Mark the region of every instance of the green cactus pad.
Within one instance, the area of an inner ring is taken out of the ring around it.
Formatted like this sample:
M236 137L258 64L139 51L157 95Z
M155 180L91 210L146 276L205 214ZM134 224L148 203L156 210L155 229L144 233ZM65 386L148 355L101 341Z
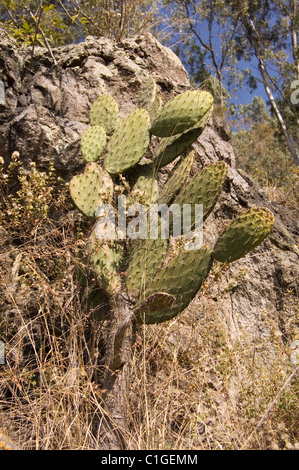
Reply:
M108 173L101 168L97 163L91 162L87 164L87 165L83 174L77 175L72 178L69 185L70 194L77 207L83 214L92 219L96 219L96 209L104 203L111 202L113 195L113 183Z
M227 166L225 162L222 161L205 167L189 181L179 194L174 202L181 205L186 204L191 204L191 214L192 228L194 224L195 204L203 204L203 220L207 220L206 219L213 209L220 195L225 179L227 172Z
M147 284L153 279L159 269L163 264L163 262L167 254L169 242L167 239L151 239L150 238L143 240L144 239L133 240L131 244L129 255L129 262L127 270L127 276L126 283L129 290L136 294L141 291L142 292Z
M106 133L104 129L100 126L93 126L86 131L83 135L81 141L81 150L85 161L90 162L92 161L95 162L99 159L104 149L106 142Z
M143 311L140 307L136 316L136 320L140 323L150 324L163 322L172 319L185 309L196 295L208 275L213 262L211 255L211 250L204 246L199 250L187 251L175 258L171 260L167 266L158 272L154 280L145 291L145 298L148 298L154 294L159 292L163 292L173 296L175 300L174 304L170 307L165 308L162 306L160 310L155 309L151 312L148 308Z
M119 122L119 111L118 106L115 100L109 95L102 95L95 100L91 108L90 113L90 122L92 126L99 126L103 127L107 134L111 134L118 126Z
M121 271L121 267L123 256L123 247L121 243L115 240L106 240L98 237L97 228L98 220L89 238L87 249L88 260L96 274L101 288L103 288L108 295L116 294L121 288L121 279L119 273Z
M232 262L244 256L264 241L271 231L274 221L274 217L271 211L266 208L252 208L240 214L220 236L215 245L212 254L213 258L222 262Z
M102 288L100 288L97 280L92 281L88 280L84 288L81 289L81 303L83 311L90 315L91 319L99 321L103 319L107 314L109 310L109 301L105 292ZM94 273L92 279L95 279Z
M158 180L156 172L154 166L151 164L146 164L144 165L140 165L136 167L137 178L127 199L127 202L129 205L134 204L142 204L148 207L153 204L157 202L159 190L158 189Z
M140 94L138 104L140 108L143 108L147 110L152 106L155 101L156 97L156 83L154 79L150 78L145 82L145 83L142 88Z
M202 133L205 128L208 121L211 113L207 112L202 118L199 122L198 122L190 129L181 134L169 137L163 138L158 146L157 151L157 155L155 160L155 164L159 169L167 165L180 155L194 143Z
M176 96L167 103L162 109L158 116L153 123L151 129L152 134L161 137L169 137L181 133L194 126L210 109L213 103L213 97L209 92L198 90L191 90Z
M176 165L165 185L163 189L159 198L159 203L170 204L174 198L186 182L190 173L194 160L194 156L195 152L192 151L183 159Z
M139 162L146 151L150 140L149 131L150 123L150 119L147 111L143 109L137 109L126 118L119 126L112 136L108 147L108 151L105 157L104 162L105 169L112 175L124 172Z
M169 309L173 306L175 301L175 297L169 294L160 292L159 293L155 293L150 296L141 303L134 311L135 315L140 315L144 314L148 312L152 315L156 312L160 312L162 310Z

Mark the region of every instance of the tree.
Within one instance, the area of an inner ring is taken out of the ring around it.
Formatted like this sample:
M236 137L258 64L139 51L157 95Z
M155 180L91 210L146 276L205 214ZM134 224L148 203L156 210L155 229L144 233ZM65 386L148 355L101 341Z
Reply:
M297 35L296 31L298 23L297 0L260 0L239 2L235 0L226 0L232 16L238 12L242 27L240 31L238 53L241 58L255 57L257 61L259 74L257 78L261 80L267 94L273 114L278 122L292 156L296 165L299 166L298 143L298 134L287 123L286 114L291 113L298 129L299 121L297 116L298 110L291 100L290 76L294 79L298 78L299 67L298 56Z
M167 14L167 22L169 19L169 34L166 38L173 47L177 48L183 63L186 55L190 58L193 51L201 55L203 64L202 70L205 70L205 74L194 73L194 66L189 69L194 80L199 83L205 80L208 72L212 78L212 82L215 86L215 78L218 83L218 91L214 97L219 105L224 106L228 95L232 96L247 77L247 72L239 70L236 52L236 40L241 26L239 13L232 15L225 2L221 0L210 1L206 0L196 1L184 0L164 1ZM179 48L175 45L180 42Z
M219 94L218 101L221 106L225 101L224 90L226 86L231 97L245 82L252 92L256 87L258 82L262 83L265 89L273 115L277 121L296 165L299 165L298 146L298 130L299 126L298 111L298 104L292 98L297 81L299 90L299 57L297 39L299 20L297 0L246 0L241 2L237 0L216 0L210 1L182 0L166 1L165 6L168 10L168 19L170 19L170 43L175 45L179 38L181 42L178 50L182 59L192 56L191 44L194 51L198 50L203 57L206 66L219 84ZM196 79L203 78L201 73Z

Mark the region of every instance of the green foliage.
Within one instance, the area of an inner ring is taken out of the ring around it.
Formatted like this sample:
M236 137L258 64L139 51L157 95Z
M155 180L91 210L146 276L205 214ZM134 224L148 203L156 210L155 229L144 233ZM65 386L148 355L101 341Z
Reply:
M235 110L236 119L233 120L236 129L232 135L232 141L237 160L237 164L240 169L244 170L256 180L265 190L268 197L289 205L295 208L299 203L298 194L299 183L298 174L298 169L294 163L275 119L269 113L264 102L261 98L256 97L250 105L242 106Z
M15 232L19 233L21 237L26 235L26 230L30 231L35 229L41 222L47 219L51 210L63 205L66 198L65 191L62 189L57 192L57 182L60 183L60 178L57 178L53 164L50 164L48 172L38 170L35 163L31 162L29 170L25 169L22 165L20 156L18 152L13 152L10 163L4 171L4 162L1 156L0 158L0 225L7 227L11 226ZM18 189L15 195L11 195L11 187L17 185Z
M48 1L42 2L38 1L26 0L17 1L13 0L6 0L1 3L0 10L0 23L2 28L9 34L16 39L19 44L23 47L39 45L44 47L47 42L53 45L60 45L66 42L70 42L73 36L72 21L59 5L60 2L52 2Z
M135 317L137 322L156 323L167 321L182 312L196 295L209 273L214 259L224 262L230 262L243 256L261 243L268 235L274 221L273 215L265 209L253 209L240 215L219 238L213 249L206 247L183 252L170 260L169 235L165 233L162 214L157 213L158 234L151 233L151 210L153 202L169 203L173 201L179 206L191 204L192 228L195 221L195 204L203 204L203 221L211 213L219 197L226 176L227 166L223 161L205 167L187 182L194 156L192 152L180 160L169 177L159 199L158 190L158 178L159 166L150 146L150 118L146 109L138 108L122 121L111 136L103 157L104 169L97 162L88 163L83 174L74 176L70 183L70 193L77 207L88 217L97 220L87 241L84 258L108 298L119 291L126 290L135 306ZM168 142L172 132L181 132L180 139L186 139L185 149L189 145L188 129L204 128L213 100L209 92L196 90L183 93L170 100L158 114L151 128L154 134L165 135ZM145 216L145 233L138 239L127 239L115 231L115 214L113 194L127 195L129 206L125 208L129 217L134 215L130 211L131 204L138 204L139 217ZM150 79L142 89L138 102L148 108L156 99L156 87ZM125 170L132 182L131 189L121 174ZM88 154L93 154L92 143L88 140ZM121 278L124 267L126 271L125 281ZM96 101L110 101L105 96ZM94 300L94 288L90 292ZM101 121L106 121L103 113ZM109 208L102 203L110 203ZM108 214L111 208L113 217ZM106 106L108 116L110 107ZM86 139L83 135L83 145Z
M38 0L3 0L0 7L0 24L3 29L17 40L22 47L39 45L44 46L50 45L55 46L78 41L90 34L97 36L103 36L119 40L136 33L142 33L155 21L156 3L151 0L145 0L141 2L134 0L128 2L124 0L115 1L99 0L77 1L46 0L42 2Z
M108 295L120 290L121 286L121 279L120 277L121 265L123 257L123 246L119 243L109 240L103 240L97 236L98 225L101 221L99 220L96 224L89 238L88 244L86 252L87 257L87 261L92 267L96 275L99 284Z

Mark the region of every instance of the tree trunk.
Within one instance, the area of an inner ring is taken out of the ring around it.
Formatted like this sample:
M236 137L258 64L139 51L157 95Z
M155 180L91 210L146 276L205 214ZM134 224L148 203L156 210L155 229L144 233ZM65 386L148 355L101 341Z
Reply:
M108 347L107 345L106 358L107 370L103 386L103 392L104 406L106 414L101 425L98 430L98 437L103 449L112 450L121 450L127 448L126 438L128 425L128 417L127 400L130 383L132 356L133 326L133 317L134 313L130 301L125 293L119 292L111 300L111 336L107 339Z
M299 80L299 63L298 54L297 33L296 23L297 9L297 0L291 0L291 25L292 45L293 57L297 75L297 80Z
M285 138L289 149L296 165L299 166L299 156L294 142L292 138L287 129L286 125L277 105L274 97L269 86L266 74L264 65L262 59L257 55L259 62L259 67L263 80L265 89L273 110L278 121L280 125Z
M251 44L254 50L257 59L259 64L259 69L262 76L263 81L266 92L272 107L274 113L279 123L287 143L288 147L296 165L299 166L299 157L297 149L293 140L287 129L287 127L279 109L269 86L266 69L260 53L259 52L259 36L257 32L254 24L251 19L246 25L250 36L256 35L256 41L251 40Z

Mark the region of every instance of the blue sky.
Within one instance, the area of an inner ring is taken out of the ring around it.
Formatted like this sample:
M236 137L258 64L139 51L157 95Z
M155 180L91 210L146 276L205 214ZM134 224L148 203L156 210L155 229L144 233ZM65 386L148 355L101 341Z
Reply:
M238 91L237 91L229 102L237 104L248 104L252 102L254 96L258 96L263 98L266 103L268 99L264 86L261 82L257 82L257 88L252 92L250 91L249 86L245 83L243 87ZM238 62L238 66L239 70L244 70L249 68L253 70L253 75L257 78L260 76L258 68L257 60L254 58L248 62L242 59ZM221 55L220 42L217 34L222 32L219 29L217 32L217 26L213 30L212 41L214 50L219 64L221 61ZM204 42L208 43L208 39L209 35L208 28L203 22L200 22L200 34ZM211 73L215 76L215 72L213 69L213 65L207 54L205 59L207 67L211 69ZM165 26L168 30L167 18L169 14L166 9L162 9L165 14L165 20L166 18ZM179 44L180 40L180 36L179 33L174 33L173 37ZM188 66L184 64L187 69L188 71ZM198 40L196 44L199 44ZM171 24L171 21L168 23ZM197 24L197 28L199 27ZM190 33L193 37L192 33ZM224 83L225 86L225 80Z

